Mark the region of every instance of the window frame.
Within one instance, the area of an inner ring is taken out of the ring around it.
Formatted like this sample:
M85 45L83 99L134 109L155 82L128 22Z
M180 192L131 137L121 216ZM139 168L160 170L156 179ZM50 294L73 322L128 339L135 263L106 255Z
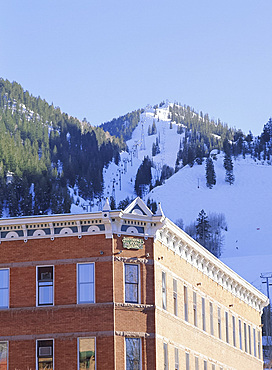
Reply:
M7 369L9 369L9 342L7 341L2 341L1 339L0 343L6 343L7 347Z
M77 263L77 300L77 304L92 304L96 303L95 296L96 298L95 283L95 263L93 262L84 262L82 263ZM93 265L93 301L85 301L81 302L80 299L80 287L79 289L81 282L80 284L79 277L79 266L81 266L82 265Z
M225 312L225 330L226 342L229 343L229 314L226 310Z
M162 291L162 308L165 310L167 310L167 285L166 272L162 270L162 287L161 285Z
M221 309L222 308L218 307L217 314L218 318L217 316L217 321L218 337L220 339L222 339L222 326L221 313Z
M164 370L168 370L169 368L169 360L168 347L168 343L164 342L163 343L163 350L164 366Z
M135 339L139 340L140 346L140 355L139 368L142 369L142 338L140 337L133 337L127 336L123 339L125 339L125 352L124 350L125 358L125 369L127 370L127 344L126 340L129 339Z
M199 370L199 357L197 356L193 357L195 358L195 370Z
M124 301L125 303L134 304L141 304L141 271L140 264L138 263L124 263L124 274L123 272L124 278ZM137 266L137 273L138 277L137 288L137 298L138 298L137 302L127 301L126 300L126 284L133 284L131 283L126 283L126 266L128 265Z
M198 327L196 326L198 326L197 313L197 295L196 291L193 291L193 322L194 326Z
M205 331L206 331L206 300L203 296L201 300L202 304L202 330Z
M253 328L253 343L254 357L257 357L256 344L256 330L257 329Z
M257 342L258 340L257 344L258 358L261 359L262 359L262 350L261 352L262 345L261 338L261 334L259 330L257 330Z
M174 348L175 362L175 370L179 370L179 351L178 347L176 347Z
M190 370L190 353L189 352L185 352L185 358L186 370Z
M36 307L50 307L55 305L55 266L53 265L38 265L40 266L36 266ZM39 301L39 279L38 281L39 273L39 268L44 268L47 267L52 267L52 273L53 277L52 282L52 304L40 304Z
M41 339L37 339L36 342L36 370L39 370L38 353L38 342L45 341L52 341L52 348L53 370L55 369L55 347L54 338L48 338L44 339L45 338Z
M79 357L80 351L79 351L80 349L80 339L94 339L95 343L95 369L97 369L96 352L96 337L78 337L77 340L77 369L80 370L80 355Z
M177 285L177 279L173 278L173 301L174 315L177 316L178 316L178 302Z
M239 346L240 350L243 350L243 346L242 333L242 322L240 318L238 322L239 339Z
M187 322L189 322L189 318L188 301L188 288L185 284L183 287L184 300L183 298L184 304L184 320Z
M0 310L5 310L10 308L10 268L0 268L0 271L7 271L8 273L8 284L7 288L1 288L0 291L3 290L7 290L7 296L8 294L7 301L7 306L0 306Z
M248 325L248 347L249 353L251 356L252 352L252 347L251 332L251 327L252 326Z
M233 341L233 346L235 347L237 346L236 339L236 319L234 315L232 315L232 325L233 339L232 337Z
M210 318L210 333L213 337L214 335L214 322L213 307L213 303L211 302L209 302L209 312L210 316L209 314Z
M244 321L244 348L245 346L244 350L247 354L248 353L248 349L247 346L248 348L247 343L248 345L247 336L247 325Z

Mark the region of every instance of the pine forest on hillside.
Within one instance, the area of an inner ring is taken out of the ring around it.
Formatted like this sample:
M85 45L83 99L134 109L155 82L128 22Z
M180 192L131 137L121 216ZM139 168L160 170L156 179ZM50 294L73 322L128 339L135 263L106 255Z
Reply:
M100 128L91 127L87 122L82 122L61 112L59 108L50 105L39 97L35 98L26 91L16 82L11 83L0 78L0 215L4 208L9 210L9 216L14 216L53 213L61 213L70 212L71 200L67 186L78 189L78 194L86 199L91 199L95 196L99 196L103 191L103 167L113 159L118 163L120 150L124 149L125 145L122 141L107 134Z
M191 107L175 103L171 104L163 102L153 107L149 106L148 112L153 115L152 122L145 131L153 141L150 151L150 157L146 156L138 166L134 177L129 180L133 182L132 191L117 202L112 195L106 195L104 172L111 162L119 164L121 152L129 151L125 166L136 156L138 149L128 149L127 144L136 128L144 124L143 117L144 109L139 109L96 127L91 126L85 118L81 121L62 112L59 107L54 106L24 90L18 83L0 79L0 215L11 216L70 212L72 202L80 198L88 202L110 196L112 206L122 206L125 199L138 195L144 197L152 188L159 186L185 166L201 165L205 160L207 186L212 189L216 182L216 174L213 168L213 161L217 159L214 153L223 152L225 156L224 163L226 174L225 180L231 185L236 181L233 172L233 158L249 155L253 158L271 163L272 145L272 119L269 120L260 136L254 138L250 131L246 136L241 130L230 128L219 120L210 119L208 114L198 113ZM160 128L160 114L162 110L169 130L174 131L180 143L176 153L175 166L171 167L167 162L159 166L155 159L163 153L163 145ZM157 206L148 199L153 208ZM154 179L154 171L158 176Z

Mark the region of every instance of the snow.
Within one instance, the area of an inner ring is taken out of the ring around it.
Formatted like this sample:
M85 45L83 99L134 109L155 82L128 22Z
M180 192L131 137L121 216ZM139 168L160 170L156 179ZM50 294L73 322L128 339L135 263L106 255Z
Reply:
M195 164L191 169L188 165L177 172L161 186L155 188L145 196L144 201L149 198L161 203L165 215L174 222L182 217L185 226L195 221L200 211L204 209L206 213L224 213L229 230L225 233L225 243L221 260L244 278L266 294L266 285L261 283L260 273L272 271L271 227L272 213L272 195L268 188L272 181L272 165L256 161L249 157L244 158L238 157L234 162L234 169L235 181L232 186L225 182L225 171L223 167L223 155L219 153L213 161L215 168L217 184L211 189L206 186L205 171L205 162L201 165ZM152 157L152 145L159 136L161 153L152 158L157 169L153 169L152 176L159 177L162 166L166 164L174 168L178 150L183 135L177 134L177 126L174 122L171 130L168 115L168 104L156 110L157 114L154 118L154 109L149 106L141 116L140 123L133 132L132 139L127 142L129 152L121 153L121 161L118 167L112 162L104 172L105 189L104 196L109 197L115 195L116 205L128 196L131 198L135 197L134 188L135 176L144 156ZM157 134L148 136L148 125L152 126L154 119L157 129ZM144 149L142 138L142 129L144 133Z

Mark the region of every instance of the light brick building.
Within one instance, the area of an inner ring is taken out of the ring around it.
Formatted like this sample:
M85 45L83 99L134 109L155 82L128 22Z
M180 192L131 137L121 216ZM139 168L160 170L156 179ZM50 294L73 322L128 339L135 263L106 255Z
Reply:
M101 212L93 213L0 219L0 370L52 369L57 370L90 369L134 369L195 369L199 370L242 369L262 369L261 332L261 310L268 302L266 297L207 251L163 215L161 208L155 216L138 197L125 211L111 211L107 202Z

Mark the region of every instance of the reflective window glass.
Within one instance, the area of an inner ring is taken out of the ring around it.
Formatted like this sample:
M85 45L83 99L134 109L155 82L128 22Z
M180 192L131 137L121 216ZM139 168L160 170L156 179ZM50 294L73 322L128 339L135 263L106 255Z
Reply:
M0 369L2 370L6 370L8 369L7 365L8 357L8 342L0 342Z
M139 303L139 267L138 265L130 264L125 264L125 302L130 303Z
M140 370L141 364L141 343L140 338L126 338L126 370Z
M80 338L79 341L79 369L82 369L95 370L95 338Z
M78 264L78 303L94 303L94 265L95 264L92 263L88 264Z
M0 272L0 309L3 308L8 308L9 306L9 269L1 269Z

